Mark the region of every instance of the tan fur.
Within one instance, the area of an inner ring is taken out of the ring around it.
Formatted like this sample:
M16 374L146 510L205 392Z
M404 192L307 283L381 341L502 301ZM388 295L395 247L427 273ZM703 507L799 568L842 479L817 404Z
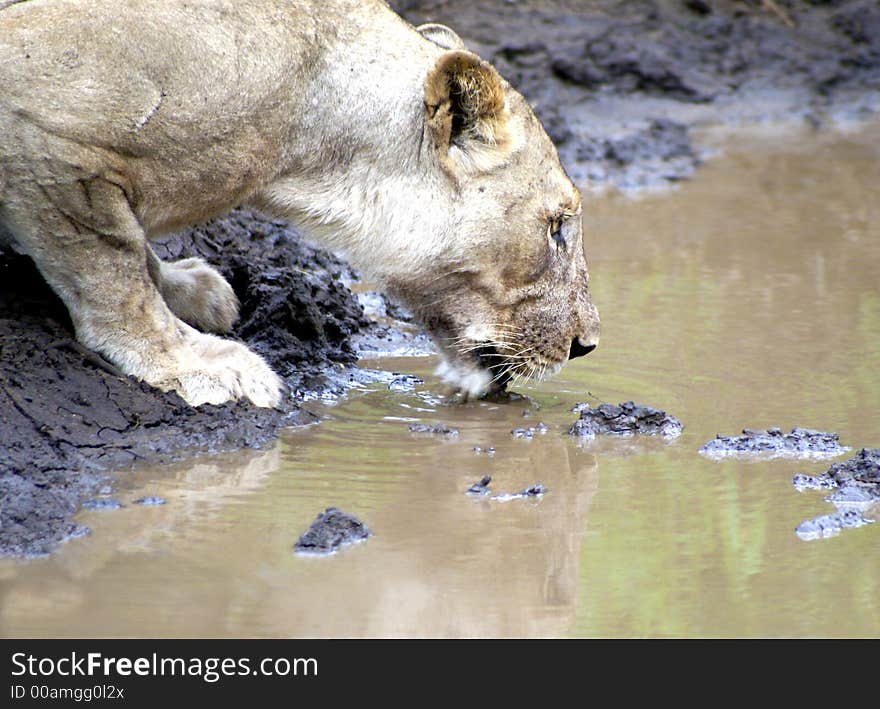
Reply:
M160 388L176 390L193 405L245 397L261 407L278 403L282 384L262 359L242 345L194 330L226 331L235 319L238 301L217 272L198 259L163 265L147 245L149 237L192 225L246 202L287 219L322 244L342 252L409 304L433 335L444 357L444 377L472 394L488 390L499 374L541 376L562 366L574 337L588 345L598 339L598 318L589 298L579 215L579 195L560 166L554 148L524 100L489 65L465 49L454 31L434 24L415 31L379 0L157 0L147 3L130 0L30 0L0 6L0 235L31 256L68 308L79 339L125 371ZM568 214L563 251L549 236L548 225ZM498 356L479 356L490 345Z

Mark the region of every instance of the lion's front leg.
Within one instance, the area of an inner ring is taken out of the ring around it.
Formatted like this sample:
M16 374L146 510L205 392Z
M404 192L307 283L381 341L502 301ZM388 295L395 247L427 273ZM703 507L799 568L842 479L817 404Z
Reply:
M79 176L67 183L40 184L37 179L19 183L17 192L2 205L15 237L36 262L43 275L67 305L80 342L98 352L123 371L163 390L176 390L191 405L246 399L259 406L271 407L280 403L281 380L262 359L242 344L196 331L172 313L150 275L145 255L147 247L142 228L132 212L120 186L101 178ZM234 317L235 302L230 288L224 299L227 306L214 320L221 327ZM191 293L198 280L186 282Z

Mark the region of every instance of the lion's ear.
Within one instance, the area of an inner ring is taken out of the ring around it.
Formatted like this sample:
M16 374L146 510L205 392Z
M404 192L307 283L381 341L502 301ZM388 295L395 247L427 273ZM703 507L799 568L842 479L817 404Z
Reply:
M503 163L515 148L515 132L511 115L507 105L502 79L493 67L471 52L456 50L443 53L426 79L424 97L427 127L442 163L446 169L484 172L491 170Z
M420 25L415 29L426 39L445 49L465 49L464 43L457 33L447 26L437 23L428 23Z

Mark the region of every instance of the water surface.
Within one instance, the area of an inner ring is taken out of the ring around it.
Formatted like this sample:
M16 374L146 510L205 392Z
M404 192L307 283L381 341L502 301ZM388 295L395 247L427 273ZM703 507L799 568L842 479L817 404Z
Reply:
M603 317L602 341L594 354L571 363L554 381L515 387L526 398L504 403L446 404L430 358L363 363L420 375L426 381L413 392L391 392L380 384L322 412L327 419L317 426L289 431L272 448L121 475L115 496L127 505L118 511L83 511L77 519L94 533L66 544L51 558L0 562L0 634L7 636L436 636L737 637L880 636L880 523L827 539L804 542L793 533L800 521L835 511L819 492L796 493L790 482L794 472L819 473L829 463L780 460L758 462L703 459L695 450L713 435L751 428L802 426L834 431L853 449L880 445L880 128L845 135L776 129L721 140L725 153L676 190L639 198L587 196L585 220L594 299ZM565 435L575 402L631 400L666 409L684 421L685 431L677 441L610 439L583 444ZM291 546L319 512L331 504L361 517L375 535L327 559L296 556ZM496 492L514 492L539 481L550 490L543 498L502 503L463 495L464 490L487 473ZM451 438L410 434L409 422L444 423L461 431ZM530 440L514 439L509 431L542 422L550 429ZM146 493L167 498L162 507L129 504ZM493 445L494 455L473 452Z

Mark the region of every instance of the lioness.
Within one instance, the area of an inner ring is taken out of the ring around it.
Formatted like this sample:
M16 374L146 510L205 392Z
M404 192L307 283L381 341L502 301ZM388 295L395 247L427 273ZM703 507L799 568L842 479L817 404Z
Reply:
M518 375L542 377L558 370L568 358L591 352L598 340L598 315L590 299L582 244L580 196L560 165L555 148L523 98L444 25L409 26L381 0L88 0L0 0L0 232L31 256L69 310L79 341L128 373L164 390L176 390L192 405L245 398L259 406L277 405L283 383L261 358L241 344L205 332L227 332L237 317L237 298L218 272L198 258L164 264L152 252L148 238L212 218L244 202L284 218L319 242L347 256L412 309L442 352L441 377L467 393L479 396Z

